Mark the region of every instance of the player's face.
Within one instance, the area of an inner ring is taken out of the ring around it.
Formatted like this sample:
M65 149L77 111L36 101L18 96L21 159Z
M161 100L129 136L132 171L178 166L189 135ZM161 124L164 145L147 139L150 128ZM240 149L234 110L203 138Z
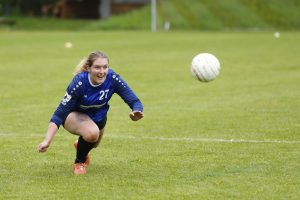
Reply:
M90 72L90 77L93 84L98 85L104 82L106 78L108 71L108 60L105 58L99 58L95 60L91 67L88 68L89 74Z

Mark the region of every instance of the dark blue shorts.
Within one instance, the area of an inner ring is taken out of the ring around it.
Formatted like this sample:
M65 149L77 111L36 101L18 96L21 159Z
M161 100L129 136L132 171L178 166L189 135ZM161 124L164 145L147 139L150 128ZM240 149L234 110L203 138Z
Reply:
M97 127L98 125L99 130L103 129L105 126L107 121L107 117L105 117L105 118L100 121L101 122L96 122Z

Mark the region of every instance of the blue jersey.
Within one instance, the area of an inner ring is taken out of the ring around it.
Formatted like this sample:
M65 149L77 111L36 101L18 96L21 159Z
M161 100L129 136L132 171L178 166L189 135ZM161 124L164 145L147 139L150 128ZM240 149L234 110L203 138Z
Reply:
M75 76L67 88L66 93L60 104L54 113L50 121L54 123L59 127L63 123L70 112L75 111L81 112L87 114L95 123L99 122L106 117L109 107L108 101L109 101L114 93L117 93L129 106L133 111L143 111L143 107L141 102L138 98L122 78L111 69L109 68L105 81L100 85L97 86L92 84L89 73L85 71L80 73Z

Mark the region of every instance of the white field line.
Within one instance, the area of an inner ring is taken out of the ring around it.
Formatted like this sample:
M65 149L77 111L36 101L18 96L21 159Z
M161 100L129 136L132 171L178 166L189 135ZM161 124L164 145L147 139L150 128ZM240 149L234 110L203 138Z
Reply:
M204 142L211 143L209 142L222 143L258 143L289 144L300 144L300 141L286 140L267 140L237 139L231 139L213 138L209 138L187 137L181 137L183 138L175 137L163 137L141 136L121 135L107 134L103 137L110 139L117 139L138 140L152 140L167 141L171 141L192 142ZM43 139L44 138L44 134L30 134L18 135L11 133L0 133L0 138L12 137L21 138L39 138ZM57 134L56 137L65 137L70 136L67 134Z
M210 142L229 143L275 143L294 144L300 144L300 141L279 140L257 140L237 139L230 139L210 138L197 138L189 137L185 138L161 137L139 136L121 135L109 135L108 138L119 139L125 139L144 140L151 140L170 141L174 141L193 142Z

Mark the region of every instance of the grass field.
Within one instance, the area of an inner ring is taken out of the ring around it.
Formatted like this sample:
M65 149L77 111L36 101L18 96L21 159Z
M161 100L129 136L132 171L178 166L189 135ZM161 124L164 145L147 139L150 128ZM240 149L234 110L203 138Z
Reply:
M299 199L300 173L300 117L299 113L300 85L300 32L282 32L280 38L275 38L272 32L249 33L243 32L159 32L154 34L146 32L110 32L25 32L4 31L0 33L0 156L1 160L0 175L0 199L211 199ZM94 149L91 154L91 163L85 176L73 176L72 165L75 154L72 144L76 137L60 129L47 153L38 154L35 147L43 140L49 120L65 92L66 87L72 78L72 71L81 58L90 52L99 49L104 51L110 56L111 67L123 77L144 103L145 118L138 122L129 121L129 109L117 95L111 101L106 132L100 148ZM192 57L200 52L210 52L218 57L222 66L221 75L212 83L201 83L191 77L190 64ZM72 42L74 47L70 49L64 48L64 42Z

